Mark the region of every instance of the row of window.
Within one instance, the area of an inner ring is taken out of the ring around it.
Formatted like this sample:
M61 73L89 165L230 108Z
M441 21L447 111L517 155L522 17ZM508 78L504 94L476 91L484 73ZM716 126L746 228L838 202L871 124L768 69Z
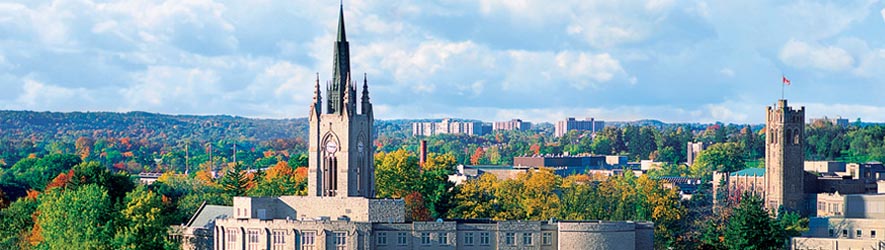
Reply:
M246 245L248 250L253 250L261 249L260 238L260 229L248 229L246 232ZM280 250L285 249L286 243L286 230L273 230L271 234L271 242L272 250ZM310 231L302 231L300 234L300 242L302 249L309 250L315 249L317 233ZM226 230L226 240L225 249L237 249L238 237L240 231L236 228L231 228ZM347 241L347 236L345 232L333 232L331 238L336 248L341 250L346 249Z
M835 230L831 228L830 230L829 228L829 233L831 237L849 237L849 230L847 229L842 229L842 231L841 235L837 235L835 234ZM856 229L854 238L862 238L864 237L863 230L861 229ZM877 234L876 230L870 230L869 238L876 238Z
M435 234L435 238L431 238L432 234L431 232L420 232L420 244L425 246L432 245L435 241L437 245L449 245L448 234L444 232L439 232ZM478 243L475 238L476 232L465 232L463 235L463 244L466 246L471 246L477 243L481 246L486 246L490 245L490 232L478 232ZM509 245L513 246L517 245L517 233L511 232L507 232L504 236L504 245ZM396 239L396 246L404 246L408 245L408 232L397 232ZM380 246L388 245L388 232L378 232L376 235L376 244ZM534 245L533 238L533 233L529 232L521 233L521 245ZM552 233L548 232L544 232L542 235L542 245L552 245Z

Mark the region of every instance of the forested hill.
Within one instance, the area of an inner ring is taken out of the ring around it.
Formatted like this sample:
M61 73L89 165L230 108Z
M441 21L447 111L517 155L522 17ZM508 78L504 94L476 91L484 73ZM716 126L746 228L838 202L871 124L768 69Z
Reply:
M11 140L25 139L38 140L75 140L80 137L98 137L121 138L127 137L136 140L161 138L175 140L213 141L225 139L261 141L282 138L306 138L308 127L307 118L285 119L256 119L223 115L205 116L183 115L169 115L141 112L116 113L110 112L73 112L69 113L21 111L0 111L0 139Z

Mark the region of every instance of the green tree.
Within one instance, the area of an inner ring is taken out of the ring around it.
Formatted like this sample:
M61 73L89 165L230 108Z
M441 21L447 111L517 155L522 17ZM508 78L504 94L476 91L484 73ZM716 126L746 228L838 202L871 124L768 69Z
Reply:
M690 168L693 176L706 179L708 180L712 178L712 171L727 172L731 172L744 169L746 166L743 158L744 154L740 146L736 143L717 143L719 144L714 144L701 152L698 156L694 164Z
M124 207L120 213L120 225L114 237L115 249L169 249L174 248L174 244L166 239L167 231L166 219L162 213L163 204L159 196L143 186L140 186L126 195L124 202Z
M72 168L73 172L73 176L70 180L68 187L70 189L75 189L79 187L91 184L95 184L104 187L113 201L117 201L125 196L127 192L131 191L135 186L129 175L124 173L118 174L111 173L107 168L98 162L92 161L78 164Z
M476 179L468 180L461 185L455 187L454 194L454 202L455 207L449 211L448 217L453 218L492 218L497 212L493 203L495 199L495 191L498 181L494 175L485 173Z
M115 227L113 205L105 188L94 184L88 184L77 189L64 191L60 189L54 189L40 196L39 214L37 224L41 231L43 241L38 244L38 249L113 249L111 242L113 238Z
M218 182L226 194L232 197L241 196L245 196L248 190L249 180L245 172L242 168L240 164L236 163L226 171L224 175L220 178Z
M37 210L38 202L34 199L24 197L10 204L7 208L0 210L0 226L0 241L0 249L28 249L30 246L26 239L27 235L32 228L34 224L32 216Z
M592 153L598 155L606 155L613 154L612 141L607 136L603 135L598 135L593 139L593 143L591 145Z
M401 198L410 193L419 189L416 184L415 180L420 180L420 173L418 167L418 159L408 151L400 149L392 152L386 153L382 152L375 155L375 161L376 189L376 195L380 198Z
M724 232L724 244L727 249L737 250L740 249L779 249L784 247L783 231L778 222L773 219L762 205L762 198L751 194L744 194L739 204L734 210L732 216L730 217Z

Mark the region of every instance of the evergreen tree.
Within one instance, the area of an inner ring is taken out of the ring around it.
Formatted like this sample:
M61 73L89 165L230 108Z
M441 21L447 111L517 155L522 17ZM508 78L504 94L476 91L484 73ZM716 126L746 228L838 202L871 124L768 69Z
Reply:
M229 195L233 197L238 196L245 196L248 188L249 183L248 178L242 168L240 164L237 163L227 170L224 175L220 178L219 183L224 191Z
M729 249L735 250L742 249L779 249L783 247L783 231L778 222L772 218L762 205L762 198L751 194L744 194L738 206L734 210L732 215L727 224L724 234L724 245Z

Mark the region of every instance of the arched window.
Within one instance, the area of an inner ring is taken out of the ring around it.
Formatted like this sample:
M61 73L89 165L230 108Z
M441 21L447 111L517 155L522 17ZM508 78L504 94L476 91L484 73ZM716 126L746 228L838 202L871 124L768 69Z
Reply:
M800 137L800 133L799 129L795 129L793 133L793 144L797 145L799 144L801 139Z
M793 132L794 131L790 129L786 129L786 133L785 140L790 140L788 139L792 138Z

